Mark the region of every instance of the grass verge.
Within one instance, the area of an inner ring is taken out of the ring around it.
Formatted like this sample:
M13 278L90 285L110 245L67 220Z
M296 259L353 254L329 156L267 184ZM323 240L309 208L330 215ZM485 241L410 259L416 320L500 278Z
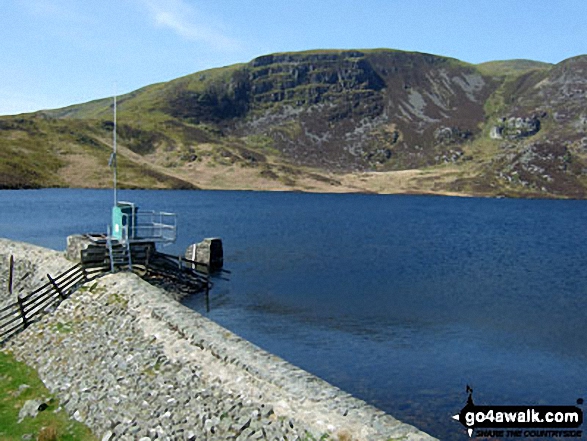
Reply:
M86 426L70 418L64 410L60 408L58 400L48 391L34 370L25 364L17 361L11 353L0 349L0 440L18 440L27 439L48 441L59 440L85 440L92 441L97 440ZM19 412L27 400L38 399L47 404L47 408L39 413L35 418L26 417L19 423Z

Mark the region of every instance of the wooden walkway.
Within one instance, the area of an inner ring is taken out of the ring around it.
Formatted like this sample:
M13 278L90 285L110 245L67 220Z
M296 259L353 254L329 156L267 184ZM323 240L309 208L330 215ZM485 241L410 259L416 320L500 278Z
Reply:
M149 282L159 282L164 280L168 284L173 284L174 289L184 294L188 294L200 291L209 290L211 286L210 276L211 272L210 265L196 262L180 256L176 256L156 251L153 244L132 243L128 248L130 254L119 260L109 251L106 244L99 244L81 251L81 261L84 266L89 267L97 266L101 267L108 266L115 271L125 271L130 270Z

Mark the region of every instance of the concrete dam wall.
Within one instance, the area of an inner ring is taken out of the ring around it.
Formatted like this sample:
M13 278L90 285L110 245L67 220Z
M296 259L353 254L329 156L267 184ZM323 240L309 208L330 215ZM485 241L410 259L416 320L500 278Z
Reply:
M84 422L99 439L108 440L282 439L292 439L389 440L434 440L430 436L355 398L322 380L257 347L172 299L166 292L147 283L134 274L123 272L104 276L83 285L53 311L45 315L5 343L3 348L37 370L41 379L73 418ZM0 305L16 301L8 297L6 286L7 263L10 255L14 256L16 282L26 273L30 274L15 288L15 294L46 282L46 274L58 274L72 265L61 253L27 244L0 239Z

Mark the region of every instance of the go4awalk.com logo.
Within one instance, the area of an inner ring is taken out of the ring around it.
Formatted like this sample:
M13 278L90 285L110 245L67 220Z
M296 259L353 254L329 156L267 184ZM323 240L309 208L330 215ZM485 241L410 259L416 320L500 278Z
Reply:
M583 411L579 406L583 404L583 399L577 399L577 406L515 406L475 405L472 396L473 390L467 385L468 400L466 404L460 412L452 417L465 427L470 437L512 438L516 437L547 438L581 438L583 434L580 428L583 422Z

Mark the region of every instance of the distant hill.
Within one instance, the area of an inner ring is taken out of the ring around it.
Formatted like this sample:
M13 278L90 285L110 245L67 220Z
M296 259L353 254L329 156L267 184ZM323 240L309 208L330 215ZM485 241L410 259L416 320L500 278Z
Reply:
M520 59L516 59L514 60L506 60L486 62L477 65L478 69L484 74L489 75L517 75L525 73L532 70L538 70L549 69L553 64L530 60Z
M454 59L428 54L383 49L367 50L313 51L265 55L247 63L200 72L165 83L145 87L118 98L118 130L121 184L128 187L169 188L232 188L319 191L343 191L404 192L534 197L585 197L587 185L587 106L584 101L587 87L587 56L574 57L555 65L527 60L498 61L473 65ZM112 138L112 98L14 117L0 117L0 188L48 186L108 187L112 179L107 164Z

